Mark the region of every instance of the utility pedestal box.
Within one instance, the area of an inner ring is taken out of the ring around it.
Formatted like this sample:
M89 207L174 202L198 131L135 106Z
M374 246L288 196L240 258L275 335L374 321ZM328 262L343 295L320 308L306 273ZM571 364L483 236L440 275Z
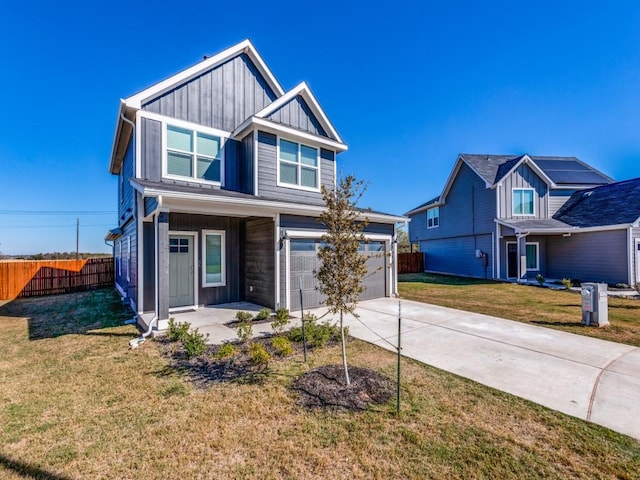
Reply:
M582 310L582 323L587 326L602 326L609 325L608 316L608 307L607 284L601 283L583 283L581 286Z

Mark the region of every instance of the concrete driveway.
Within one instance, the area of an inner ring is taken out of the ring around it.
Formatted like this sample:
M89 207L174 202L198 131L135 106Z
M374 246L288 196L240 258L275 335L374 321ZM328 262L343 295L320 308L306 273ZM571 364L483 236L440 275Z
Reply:
M629 346L489 316L406 300L402 300L402 351L403 355L548 407L602 425L640 440L640 349ZM394 349L375 334L372 330L393 344L397 344L398 299L384 298L360 302L358 310L361 322L349 317L346 322L353 336L388 349ZM315 309L314 313L320 317L327 310Z

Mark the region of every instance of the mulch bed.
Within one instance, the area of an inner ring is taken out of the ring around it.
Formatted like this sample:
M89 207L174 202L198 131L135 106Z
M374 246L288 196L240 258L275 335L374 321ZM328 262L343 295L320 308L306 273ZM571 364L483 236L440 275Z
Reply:
M345 382L343 365L326 365L310 370L294 381L293 387L299 394L298 404L310 408L330 408L356 410L363 410L374 404L384 404L393 397L396 391L396 383L389 378L371 369L356 367L348 367L351 383L348 387Z

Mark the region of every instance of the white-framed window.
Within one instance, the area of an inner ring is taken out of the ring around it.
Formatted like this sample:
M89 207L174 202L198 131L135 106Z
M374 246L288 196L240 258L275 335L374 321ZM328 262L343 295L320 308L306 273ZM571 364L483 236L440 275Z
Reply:
M439 227L439 207L435 207L427 210L427 228L434 228Z
M207 183L221 184L224 175L223 148L224 138L215 134L181 126L166 124L165 131L165 174L170 177L181 178L188 178Z
M534 215L534 188L514 188L512 191L512 215Z
M539 242L532 242L530 243L526 243L525 247L526 251L526 267L528 271L539 271Z
M320 189L320 168L319 149L306 145L279 138L278 145L278 185L310 190L317 191Z
M202 253L202 281L203 287L226 286L225 267L225 232L214 230L203 230Z

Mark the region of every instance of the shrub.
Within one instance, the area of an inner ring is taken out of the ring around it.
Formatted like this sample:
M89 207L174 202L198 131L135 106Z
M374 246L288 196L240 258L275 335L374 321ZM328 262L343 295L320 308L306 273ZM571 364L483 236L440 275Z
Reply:
M284 357L292 355L295 351L289 339L285 337L278 336L271 339L271 343L273 347L276 351L278 355Z
M288 310L284 309L280 309L277 311L284 310L286 313L286 315L280 314L279 316L276 312L276 318L271 324L273 332L279 335L283 332L289 323L290 323L289 318Z
M537 282L542 286L543 285L545 281L545 277L541 274L537 274L536 277Z
M208 333L206 336L200 333L197 328L187 333L183 336L182 341L186 352L189 359L196 357L200 355L205 352L206 346L206 341L209 337Z
M615 285L615 288L622 289L628 289L629 287L630 286L625 283L619 283Z
M240 311L236 313L236 319L241 322L245 322L250 321L253 319L253 314L249 312L241 311Z
M284 308L278 308L275 313L276 319L280 320L289 319L289 313L288 309Z
M306 339L310 346L315 347L323 347L331 340L338 340L340 337L340 327L327 321L318 324L315 315L308 313L303 316L303 320L305 328L305 333ZM302 342L303 338L302 333L302 327L295 327L290 330L289 337L292 341L298 342ZM347 335L347 331L345 328L345 332Z
M227 359L233 357L237 354L237 349L233 344L229 343L225 343L217 350L215 357L220 360Z
M271 315L271 313L272 313L270 309L265 307L260 310L256 316L256 319L259 320L264 320L268 319Z
M252 343L249 347L249 355L252 362L256 365L267 365L271 357L269 353L266 350L264 346L260 343Z
M175 322L174 318L170 318L168 326L167 336L170 341L175 341L182 340L188 333L190 326L189 322L177 323Z
M567 278L563 278L562 280L562 284L565 288L565 289L569 290L572 286L572 284L571 280Z
M237 334L242 343L246 343L252 336L253 332L253 327L250 321L244 320L237 326Z

